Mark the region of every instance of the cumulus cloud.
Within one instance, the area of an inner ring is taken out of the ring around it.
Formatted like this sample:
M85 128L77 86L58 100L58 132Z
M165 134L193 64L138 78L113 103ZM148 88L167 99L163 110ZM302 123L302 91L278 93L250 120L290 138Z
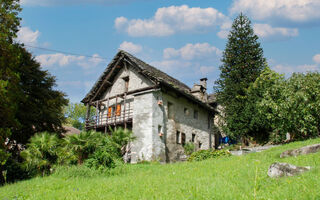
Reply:
M139 0L21 0L21 4L23 5L30 6L50 6L69 5L90 4L111 5L120 4L130 3Z
M177 57L181 58L185 60L190 60L202 58L209 58L213 56L216 57L220 57L222 53L222 51L214 46L209 45L211 44L205 43L201 43L191 44L189 43L179 49L169 48L164 49L163 54L163 55L165 59L169 59Z
M317 55L313 56L313 60L315 63L320 64L320 54L315 54Z
M319 67L315 65L300 65L296 66L284 65L279 64L281 65L277 65L271 68L279 73L283 73L287 75L290 75L295 72L301 72L299 73L314 71L318 71L319 69Z
M249 14L252 18L256 20L275 19L285 20L293 22L297 22L299 23L304 22L315 21L320 19L320 11L319 13L320 5L320 0L258 0L260 1L254 0L234 0L233 4L230 9L231 14L234 14L242 12Z
M199 70L202 75L206 75L210 73L213 73L216 69L216 67L212 66L201 66L199 69Z
M35 59L44 67L52 67L57 66L64 67L73 64L80 66L84 69L86 69L94 67L101 63L104 60L100 58L98 54L94 54L91 59L90 57L89 59L83 56L80 56L68 55L60 53L55 53L57 54L44 54L36 56Z
M230 19L226 16L217 10L211 7L207 8L203 8L195 7L189 8L186 4L181 6L174 6L159 8L153 17L149 19L134 19L130 20L124 17L120 17L116 18L115 22L115 26L118 31L123 31L130 35L134 37L151 36L167 36L172 35L178 32L185 32L189 31L194 32L204 32L211 29L225 25Z
M124 50L130 53L135 54L140 53L142 50L142 46L137 44L135 44L131 42L124 41L124 42L120 44L120 49L123 50Z
M254 24L253 27L255 34L256 34L261 38L277 38L279 39L284 38L295 37L299 35L299 33L298 29L294 28L273 27L271 25L267 24Z
M28 27L21 27L17 34L17 41L21 43L29 44L33 45L37 44L38 37L40 36L40 32L38 30L34 31L32 30Z

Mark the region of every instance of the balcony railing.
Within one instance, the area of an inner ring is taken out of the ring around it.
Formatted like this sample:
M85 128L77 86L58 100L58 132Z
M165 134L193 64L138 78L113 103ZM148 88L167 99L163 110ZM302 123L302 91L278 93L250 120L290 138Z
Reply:
M119 113L113 113L99 114L94 116L89 120L86 121L86 129L94 129L104 127L111 125L117 125L121 124L130 123L132 122L133 114L133 109L126 109L128 110L123 110Z

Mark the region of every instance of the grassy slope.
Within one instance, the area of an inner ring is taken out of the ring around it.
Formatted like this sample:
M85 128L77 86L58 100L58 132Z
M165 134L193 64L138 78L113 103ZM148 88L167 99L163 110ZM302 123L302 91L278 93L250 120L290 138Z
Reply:
M74 178L69 178L63 175L55 175L43 178L35 178L31 180L21 182L0 188L0 200L7 199L106 199L224 199L255 199L254 194L256 189L256 199L320 199L320 153L301 156L294 158L279 159L280 153L285 150L315 143L320 143L320 139L303 141L277 147L260 153L255 153L237 157L236 156L200 162L188 163L182 163L163 165L156 164L152 165L128 165L123 168L124 172L120 175L108 176L97 176L89 178L78 177ZM276 161L285 162L302 166L311 166L312 170L301 175L293 177L277 179L272 179L267 176L267 170L271 163Z

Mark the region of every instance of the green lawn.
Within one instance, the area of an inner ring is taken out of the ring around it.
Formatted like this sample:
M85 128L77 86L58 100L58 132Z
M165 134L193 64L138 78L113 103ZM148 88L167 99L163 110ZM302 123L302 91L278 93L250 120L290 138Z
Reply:
M72 168L67 172L60 170L61 172L45 178L37 178L5 186L0 188L0 200L13 199L37 199L41 200L48 199L137 199L282 199L320 199L320 153L313 154L289 158L280 159L279 156L282 151L303 146L309 144L320 143L320 139L315 139L302 142L293 143L270 149L263 152L244 155L239 157L235 156L200 162L187 163L180 163L163 165L157 164L149 164L127 165L116 170L114 175L98 174L88 174L89 177L85 178L86 170ZM276 179L272 179L267 176L267 170L271 163L276 161L287 162L295 165L306 166L311 166L312 170L301 175L293 177ZM83 175L74 176L76 172Z

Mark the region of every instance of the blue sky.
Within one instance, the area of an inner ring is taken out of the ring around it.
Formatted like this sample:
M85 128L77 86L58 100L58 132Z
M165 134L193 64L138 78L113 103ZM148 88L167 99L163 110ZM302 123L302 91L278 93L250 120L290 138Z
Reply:
M26 44L35 57L41 64L43 69L48 70L52 75L56 76L58 89L66 93L71 102L79 102L87 93L119 49L125 50L192 87L201 77L208 77L209 92L212 92L212 87L219 74L220 58L227 42L226 38L233 19L241 12L245 13L251 19L254 30L258 36L270 67L280 73L284 73L287 77L294 72L317 71L320 67L320 0L209 0L205 1L193 0L78 0L21 0L23 10L21 14L22 19L21 28L18 34L18 40ZM63 53L50 51L33 47L58 50Z

